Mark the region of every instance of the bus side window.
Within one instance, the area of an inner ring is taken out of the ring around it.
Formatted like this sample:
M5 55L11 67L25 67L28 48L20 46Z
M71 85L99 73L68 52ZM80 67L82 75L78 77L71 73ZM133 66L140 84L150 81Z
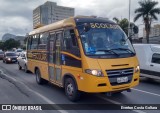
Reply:
M160 64L160 54L156 53L154 53L152 57L152 63Z
M79 49L78 42L73 29L68 29L64 31L63 47L63 50L67 52L71 53L79 57L80 57L80 53Z
M49 34L50 33L47 32L40 34L39 45L38 44L38 49L46 50L47 48L47 42Z
M50 63L54 63L55 57L54 59L55 54L54 45L55 41L54 43L55 39L55 34L50 34L49 39L49 43L48 47L49 53L49 58L48 58Z
M32 37L31 46L31 50L37 49L38 48L38 44L39 36L37 33L37 35L33 35Z

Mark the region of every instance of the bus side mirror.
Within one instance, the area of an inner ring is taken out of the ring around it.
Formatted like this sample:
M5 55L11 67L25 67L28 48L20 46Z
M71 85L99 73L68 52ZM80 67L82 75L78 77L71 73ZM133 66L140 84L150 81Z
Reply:
M127 40L123 39L121 39L120 43L121 45L125 45Z
M138 26L134 26L133 29L134 34L138 34L139 30Z
M91 27L90 26L88 23L85 23L84 26L84 31L87 32L89 31Z

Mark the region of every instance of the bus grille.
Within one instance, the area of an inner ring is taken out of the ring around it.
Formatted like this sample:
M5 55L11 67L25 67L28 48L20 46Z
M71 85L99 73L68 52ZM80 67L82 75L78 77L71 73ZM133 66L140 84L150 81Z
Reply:
M124 69L109 70L106 70L106 72L108 76L110 83L112 86L126 84L130 83L132 81L133 73L134 69L132 68L126 68ZM121 78L119 77L128 77L128 81L126 82L119 83L117 82L117 78Z

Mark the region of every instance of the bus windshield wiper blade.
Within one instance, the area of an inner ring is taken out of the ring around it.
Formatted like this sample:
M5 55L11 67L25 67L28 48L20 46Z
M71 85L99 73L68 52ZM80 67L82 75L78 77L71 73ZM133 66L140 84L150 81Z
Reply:
M117 48L115 49L110 49L113 50L120 50L127 51L129 53L135 54L132 50L125 48Z
M119 54L110 49L109 50L105 49L100 49L95 51L103 51L112 53L118 56L119 56Z

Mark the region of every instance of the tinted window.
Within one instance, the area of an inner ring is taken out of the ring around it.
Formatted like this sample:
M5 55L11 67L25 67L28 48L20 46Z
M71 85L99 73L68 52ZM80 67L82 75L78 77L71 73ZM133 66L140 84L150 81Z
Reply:
M5 54L2 52L0 52L0 54Z
M51 34L50 36L49 47L49 62L52 63L53 63L54 57L54 52L55 54L54 49L54 44L55 34Z
M31 49L37 49L38 45L39 35L34 35L33 37L32 35L31 45Z
M17 52L22 52L22 50L17 50Z
M78 44L77 39L76 37L73 29L67 29L69 30L65 30L64 34L63 45L63 50L67 52L69 52L77 56L80 56Z
M155 53L154 55L153 53L152 59L152 63L160 64L160 54Z
M45 49L46 51L47 47L47 43L48 35L50 34L46 33L44 33L40 35L39 43L38 48L39 49Z
M25 57L25 56L24 52L22 55L21 53L21 57Z
M56 33L55 47L55 55L54 53L55 57L54 62L56 65L60 65L61 61L60 56L62 55L60 54L62 42L61 41L62 37L62 33Z
M32 37L31 35L28 39L27 49L30 50L31 49L31 45Z
M16 54L14 53L6 53L6 56L16 56Z
M133 56L135 52L131 44L126 35L123 31L118 25L106 23L88 23L91 27L89 31L85 32L84 31L84 23L77 23L77 27L80 35L80 37L85 54L89 56L98 56L99 59L99 56L104 56L110 58L120 57L115 54L116 53L122 56L123 57Z

